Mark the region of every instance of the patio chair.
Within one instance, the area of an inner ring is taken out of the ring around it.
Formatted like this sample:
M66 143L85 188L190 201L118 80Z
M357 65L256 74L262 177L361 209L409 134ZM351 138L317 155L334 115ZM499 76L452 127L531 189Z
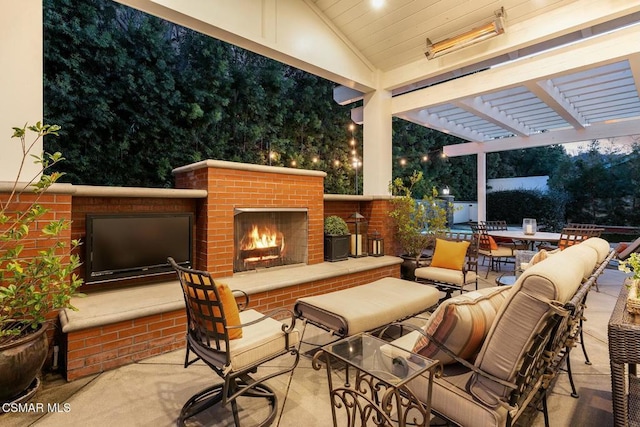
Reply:
M264 315L257 311L244 309L248 304L248 296L243 292L245 300L241 306L244 310L239 312L233 292L224 284L216 282L208 273L178 266L172 258L167 259L177 273L182 288L187 314L187 351L184 364L185 368L200 359L222 378L223 382L206 388L189 399L182 408L177 425L184 425L187 420L219 403L226 405L230 403L236 427L240 425L237 401L238 397L254 397L266 399L272 409L259 426L269 426L275 419L277 411L277 399L273 390L263 382L273 377L290 372L296 367L299 359L298 343L300 334L295 328L295 318L290 310L277 310ZM293 356L292 364L255 380L250 374L255 373L261 365L287 353ZM282 316L286 314L287 324L274 319L275 315ZM197 357L189 362L189 352L194 353Z
M478 254L483 256L489 259L489 263L485 277L487 278L490 270L499 271L501 263L513 263L515 268L515 255L514 251L519 248L514 245L504 245L497 242L490 236L489 236L486 224L481 222L471 226L478 243Z
M450 298L455 291L464 292L464 287L475 284L475 289L478 290L478 276L477 272L478 266L478 244L472 233L453 233L449 232L441 235L436 241L433 257L429 266L415 269L416 281L434 286L440 291L444 292L445 296L440 301Z
M523 242L506 237L501 237L493 236L493 238L497 244L507 246L513 246L513 249L528 249L528 244L525 242ZM480 224L484 224L488 232L495 230L509 230L506 221L502 220L495 220L493 221L481 221Z

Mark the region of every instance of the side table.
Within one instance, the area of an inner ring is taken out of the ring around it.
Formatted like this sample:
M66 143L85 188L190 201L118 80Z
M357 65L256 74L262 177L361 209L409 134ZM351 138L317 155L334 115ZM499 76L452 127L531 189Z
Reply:
M612 387L612 398L614 418L614 426L640 425L640 379L636 374L636 364L640 362L640 323L636 323L635 316L627 312L625 308L628 291L627 287L623 285L608 325L608 337Z
M385 426L395 425L402 427L407 425L430 426L431 413L431 394L434 375L441 371L440 361L429 359L396 346L366 333L360 333L326 345L314 355L312 365L315 370L322 369L321 358L326 366L334 426L338 427L338 410L344 411L347 427L376 425ZM428 374L428 402L421 402L406 385L417 376ZM334 385L332 375L332 361L336 360L346 364L344 385ZM354 371L353 384L350 378L350 371Z

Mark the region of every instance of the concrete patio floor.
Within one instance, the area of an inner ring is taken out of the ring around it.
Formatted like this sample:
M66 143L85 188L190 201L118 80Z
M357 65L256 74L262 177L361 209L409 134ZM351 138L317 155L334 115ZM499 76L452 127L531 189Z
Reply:
M59 376L48 374L41 388L31 402L44 404L44 411L25 413L7 413L0 416L0 426L30 426L173 426L183 404L196 392L220 381L208 367L199 363L183 369L184 350L179 350L130 365L68 383ZM560 375L548 398L551 427L572 426L613 426L610 371L607 342L607 325L625 276L615 269L607 269L598 281L600 292L593 290L589 293L584 328L586 346L592 365L585 365L582 350L578 347L573 350L571 356L574 379L580 395L579 399L572 398L566 372ZM273 426L298 427L331 426L332 422L326 371L312 369L310 357L302 356L295 372L269 380L268 384L276 390L278 397L278 414ZM198 425L231 426L233 422L230 412L223 408L206 412ZM255 406L252 402L241 408L241 421L245 427L253 425L265 414L263 404ZM307 326L304 341L321 344L332 339L327 333L312 326ZM522 421L519 425L544 426L543 414L534 414L532 418ZM491 273L488 279L481 279L480 287L494 286L497 273ZM47 412L47 403L59 403L60 412ZM278 365L286 363L285 356L263 370L274 369ZM336 381L344 381L344 371L337 371ZM309 344L303 344L302 353L312 348Z

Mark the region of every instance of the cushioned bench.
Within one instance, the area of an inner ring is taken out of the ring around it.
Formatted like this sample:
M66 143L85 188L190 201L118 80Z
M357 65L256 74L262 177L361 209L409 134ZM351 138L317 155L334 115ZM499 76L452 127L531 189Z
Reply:
M361 332L374 330L395 321L401 320L423 312L438 303L439 293L435 288L410 281L388 277L371 283L315 296L301 298L295 303L294 311L297 316L341 336L348 336Z

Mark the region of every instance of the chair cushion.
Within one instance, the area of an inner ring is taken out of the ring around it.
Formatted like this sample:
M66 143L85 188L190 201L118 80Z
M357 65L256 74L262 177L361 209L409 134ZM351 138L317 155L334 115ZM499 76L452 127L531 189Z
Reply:
M432 267L437 267L446 268L454 270L462 270L465 261L467 250L470 244L468 241L455 242L442 239L436 239L436 245L431 264Z
M470 427L476 426L489 427L506 427L508 413L506 405L501 405L495 408L487 407L468 393L467 384L472 372L460 367L462 365L446 365L444 371L444 375L440 377L435 377L433 381L433 388L431 396L431 405L433 410L446 415L452 421L458 425ZM426 402L428 397L428 376L424 374L410 381L407 385L421 402Z
M467 271L465 276L462 270L455 270L444 268L428 266L429 267L421 267L415 270L414 273L417 278L437 283L450 284L454 284L460 286L476 283L477 275L475 271Z
M597 237L592 237L582 242L582 244L589 246L596 250L598 257L598 263L602 263L611 251L611 247L609 243L604 239Z
M239 311L235 297L229 287L225 283L214 282L213 285L216 286L226 320L227 326L237 326L241 325ZM213 313L210 313L208 307L196 307L197 301L189 300L192 310L197 311L201 311L206 315L212 315L216 317L221 315L218 307L213 307ZM213 332L215 328L218 334L224 334L224 325L216 322L215 326L212 322L206 322L207 330ZM243 334L241 327L236 329L228 329L228 335L230 340L242 338ZM198 289L196 294L194 289L188 286L187 291L189 296L193 297L197 295L197 299L204 300L205 298L202 290ZM216 301L216 294L212 289L206 292L208 301ZM206 276L204 276L205 284L212 285ZM197 278L190 278L189 281L197 283Z
M531 341L541 328L551 311L548 301L552 300L562 304L568 301L575 293L582 281L585 268L584 262L577 252L580 245L576 245L574 249L569 248L525 270L513 287L507 299L501 307L475 361L475 365L482 370L507 381L513 381L520 366L524 352ZM511 392L506 387L484 377L473 374L469 386L470 392L479 400L490 406L497 406ZM592 271L595 264L595 251L591 250L593 258Z
M230 366L232 371L236 372L243 371L250 367L281 353L283 354L298 344L299 340L299 330L294 330L289 335L288 348L286 341L286 335L282 330L283 323L267 316L257 323L243 327L243 337L229 342L230 350ZM219 351L205 350L188 335L189 341L197 355L205 360L222 368L226 362L226 353L224 347ZM256 310L245 310L239 314L243 324L258 320L264 315Z
M492 324L498 310L507 297L510 287L493 287L467 293L445 300L430 317L423 330L432 336L439 342L445 345L458 356L464 359L470 359L476 354L483 342ZM422 335L420 335L411 351L432 359L438 359L444 364L452 363L456 361Z

